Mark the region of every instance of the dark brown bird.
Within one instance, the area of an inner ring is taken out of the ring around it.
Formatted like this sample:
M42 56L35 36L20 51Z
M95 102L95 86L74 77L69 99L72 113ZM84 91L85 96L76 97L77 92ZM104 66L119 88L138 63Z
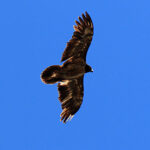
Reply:
M92 40L93 34L93 24L91 18L87 12L86 11L84 16L84 14L82 14L82 18L80 17L78 18L80 22L76 21L76 26L74 26L74 30L75 30L71 39L67 44L67 45L62 56L61 61L66 61L61 65L56 65L50 66L43 71L41 75L41 79L44 83L49 84L53 84L59 82L58 84L59 98L63 110L60 116L61 116L61 121L63 120L64 124L70 118L72 118L74 114L78 111L82 103L83 99L83 78L85 73L89 72L93 72L92 68L88 65L86 63L86 55L89 47Z

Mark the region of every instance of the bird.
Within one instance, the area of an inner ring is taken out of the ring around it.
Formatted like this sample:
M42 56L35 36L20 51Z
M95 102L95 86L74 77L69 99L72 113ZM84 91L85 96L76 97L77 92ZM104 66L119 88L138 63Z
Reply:
M74 30L72 37L69 42L68 41L65 49L62 55L61 61L64 64L60 65L53 65L46 68L41 74L41 80L46 84L53 84L58 83L57 87L58 87L59 96L58 98L61 104L62 111L60 115L61 119L59 120L64 122L62 123L66 123L67 121L72 119L72 118L79 109L83 101L84 90L83 83L84 74L89 72L93 72L93 70L91 66L86 63L86 58L87 52L91 43L93 36L94 29L92 20L90 16L87 12L83 13L82 14L81 18L79 15L78 20L79 21L75 20L76 25L73 26Z

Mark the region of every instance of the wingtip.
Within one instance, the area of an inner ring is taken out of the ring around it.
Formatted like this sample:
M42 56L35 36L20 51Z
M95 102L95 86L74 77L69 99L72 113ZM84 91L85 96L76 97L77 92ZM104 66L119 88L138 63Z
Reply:
M85 10L85 14L88 14L87 10L86 12Z
M71 121L74 116L75 115L68 115L70 116L66 119L62 118L60 120L61 123L63 120L64 125L65 124L69 121ZM60 115L61 118L63 116Z

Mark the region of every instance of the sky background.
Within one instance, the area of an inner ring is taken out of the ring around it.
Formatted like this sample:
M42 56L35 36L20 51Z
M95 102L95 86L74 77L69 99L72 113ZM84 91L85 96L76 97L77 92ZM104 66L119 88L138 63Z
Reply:
M53 1L49 0L6 0L0 2L0 66L1 70L0 75L0 150L90 150L94 149L99 150L150 150L150 0L78 0L74 1L68 0L57 0ZM71 121L66 124L60 122L61 107L58 98L57 85L46 85L41 82L40 77L41 72L48 66L60 63L61 56L67 43L72 35L74 22L84 11L88 11L94 23L94 35L93 40L87 55L87 63L91 65L95 73L89 73L85 75L84 82L84 98L81 108Z

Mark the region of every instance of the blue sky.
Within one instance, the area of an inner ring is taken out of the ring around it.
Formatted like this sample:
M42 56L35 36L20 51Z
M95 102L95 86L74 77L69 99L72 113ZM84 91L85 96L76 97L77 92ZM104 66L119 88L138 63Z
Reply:
M0 150L86 150L96 149L99 150L150 150L150 51L150 1L146 0L99 0L95 1L87 0L78 0L74 1L66 0L62 1L38 0L6 0L0 2L0 68L1 66L0 80ZM61 56L67 41L72 37L74 21L86 10L90 14L94 24L94 37L87 56L87 63L93 67L95 73L89 73L85 75L84 82L85 93L82 107L72 120L66 124L59 121L60 119L61 108L58 99L57 85L45 85L41 82L40 77L41 72L48 66L55 64L60 64Z

